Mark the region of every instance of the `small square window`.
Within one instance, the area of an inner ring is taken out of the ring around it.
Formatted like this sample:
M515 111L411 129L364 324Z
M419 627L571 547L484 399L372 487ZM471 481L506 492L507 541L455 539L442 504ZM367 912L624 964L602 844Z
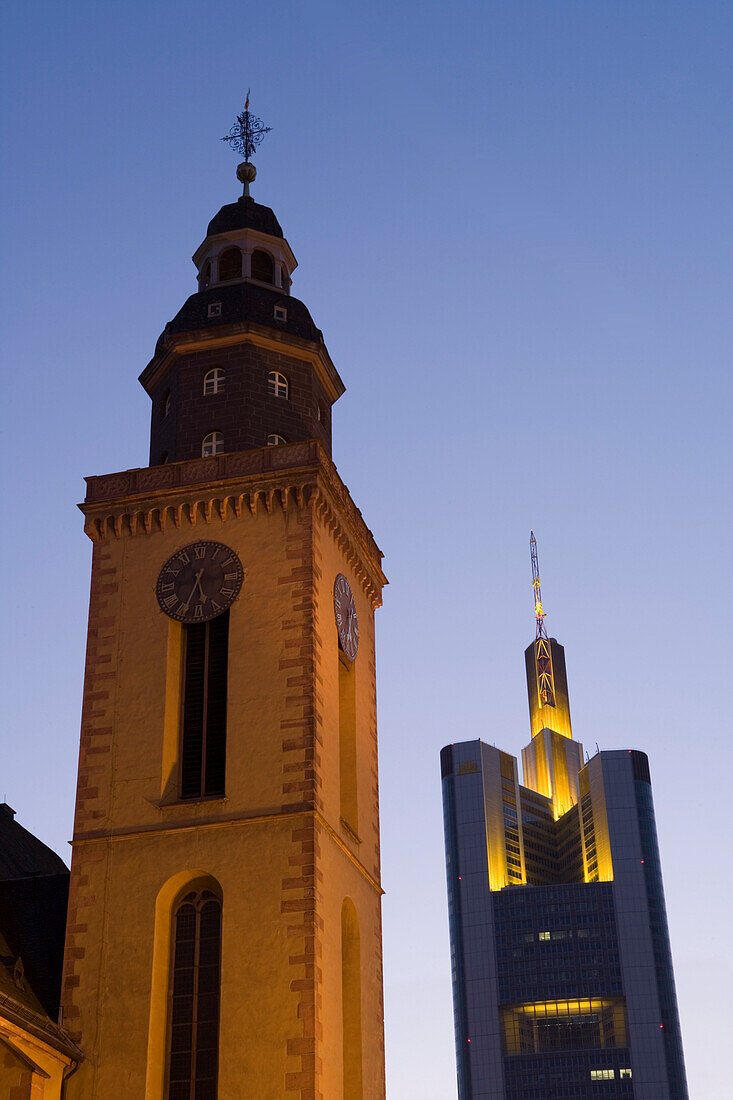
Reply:
M213 302L208 305L208 312L207 314L208 318L213 318L221 316L222 304L221 302Z
M279 321L287 321L287 310L285 307L276 305L274 308L274 318Z

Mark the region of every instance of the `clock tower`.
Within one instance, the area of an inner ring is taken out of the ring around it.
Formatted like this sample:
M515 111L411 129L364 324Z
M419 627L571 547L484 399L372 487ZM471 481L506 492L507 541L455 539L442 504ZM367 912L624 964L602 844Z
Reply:
M331 408L345 388L306 306L290 294L296 260L273 212L248 195L255 173L250 157L263 130L246 106L232 135L246 158L237 171L246 193L216 213L194 255L198 288L166 326L140 379L152 402L150 465L89 479L82 509L93 548L90 610L63 992L63 1022L86 1058L68 1084L68 1100L244 1100L384 1100L384 1074L374 614L382 599L381 553L331 459Z

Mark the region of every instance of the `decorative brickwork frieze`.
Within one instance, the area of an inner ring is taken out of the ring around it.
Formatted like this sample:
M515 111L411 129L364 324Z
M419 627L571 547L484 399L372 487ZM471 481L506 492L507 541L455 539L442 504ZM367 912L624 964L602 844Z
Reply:
M333 464L316 439L304 443L225 455L167 466L129 471L87 479L88 493L82 508L86 518L85 531L93 541L164 532L168 527L205 526L216 520L239 519L245 512L255 516L261 511L314 509L335 540L376 609L381 603L381 588L387 583L381 568L382 555Z

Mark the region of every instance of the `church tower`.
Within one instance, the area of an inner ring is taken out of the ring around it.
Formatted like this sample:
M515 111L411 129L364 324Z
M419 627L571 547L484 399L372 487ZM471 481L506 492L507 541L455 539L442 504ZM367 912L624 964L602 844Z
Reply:
M331 408L345 388L306 306L289 293L296 260L273 212L248 195L256 171L249 160L264 129L246 105L231 138L246 159L236 171L246 193L216 213L194 255L199 287L165 328L140 379L152 402L150 466L86 479L85 530L93 544L90 611L63 993L63 1024L84 1051L86 1059L68 1083L68 1100L284 1100L384 1100L384 1071L374 618L385 582L379 549L331 460Z

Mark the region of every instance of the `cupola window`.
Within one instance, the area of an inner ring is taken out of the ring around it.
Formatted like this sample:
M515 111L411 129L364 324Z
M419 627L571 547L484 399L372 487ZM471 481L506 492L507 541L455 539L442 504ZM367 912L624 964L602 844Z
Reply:
M287 310L284 306L276 305L274 308L274 319L283 322L287 321Z
M205 374L203 382L203 395L208 396L223 392L225 385L225 371L218 367L211 370Z
M222 303L219 301L215 302L209 303L207 313L207 318L214 318L221 317L222 313Z
M218 432L212 432L205 436L202 442L202 457L211 457L223 452L224 448L224 442L222 433Z
M226 281L242 277L242 256L241 251L237 248L229 248L222 253L219 259L219 281Z
M272 446L285 445L287 441L286 442L285 438L278 434L270 434L267 438L267 445Z
M251 257L251 275L252 279L271 284L274 284L274 266L272 258L268 253L262 250L254 250Z
M287 378L281 373L277 371L270 371L268 377L268 393L279 398L287 399L289 394L289 387Z

